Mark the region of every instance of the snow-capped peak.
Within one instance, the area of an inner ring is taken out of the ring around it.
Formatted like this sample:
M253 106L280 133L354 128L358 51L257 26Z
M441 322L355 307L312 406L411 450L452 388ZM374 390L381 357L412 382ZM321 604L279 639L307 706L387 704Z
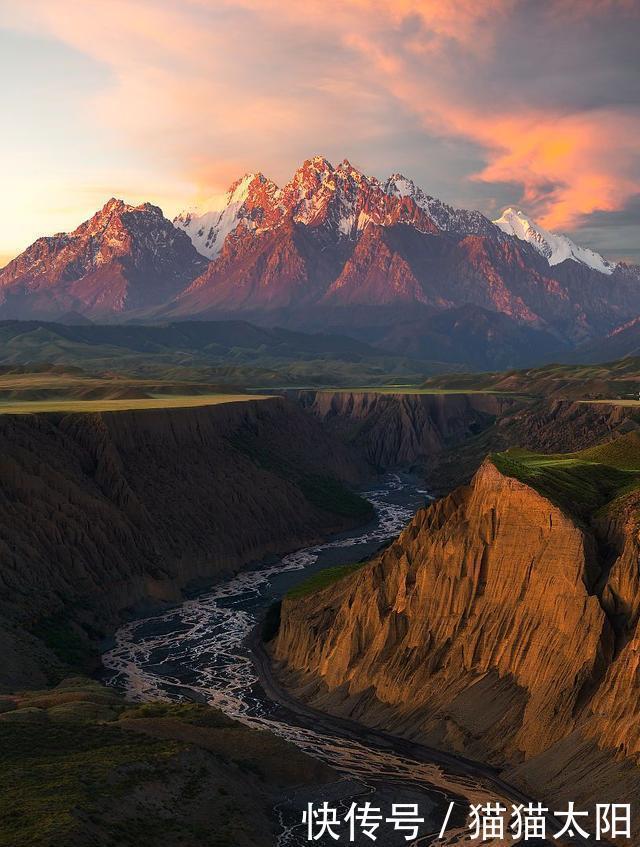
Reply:
M531 244L539 253L545 257L551 266L559 264L564 261L569 259L585 265L599 272L609 275L614 271L616 264L608 261L599 254L587 248L577 245L566 236L550 232L530 219L524 212L512 207L503 210L501 217L495 220L494 224L507 234Z
M179 214L173 221L175 226L182 229L188 234L197 250L207 258L212 259L218 255L228 234L236 228L241 220L245 220L253 229L259 228L265 213L270 212L277 206L280 192L276 185L260 173L248 173L232 184L226 193L212 196L200 206L194 207Z
M493 223L479 212L456 208L426 193L411 179L400 173L393 173L384 183L364 174L345 159L335 168L324 156L318 155L305 160L282 190L261 173L247 173L231 185L227 192L213 196L199 206L188 209L176 216L173 223L187 234L200 254L214 260L221 251L227 237L241 224L244 231L259 233L279 227L285 220L335 233L340 237L354 238L371 222L384 226L399 223L409 223L424 232L443 231L459 236L480 236L503 240L516 237L529 243L553 265L571 259L605 274L611 274L616 266L593 251L577 245L565 236L552 233L534 223L521 211L510 207ZM117 213L124 204L112 198L102 211L102 215Z

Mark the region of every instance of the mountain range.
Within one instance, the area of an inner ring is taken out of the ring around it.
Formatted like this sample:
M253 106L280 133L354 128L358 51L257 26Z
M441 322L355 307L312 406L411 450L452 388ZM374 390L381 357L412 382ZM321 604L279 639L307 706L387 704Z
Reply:
M502 367L530 363L556 352L560 355L615 332L640 315L640 267L611 261L535 224L523 212L509 208L494 223L478 212L456 209L428 194L397 172L384 181L365 175L345 160L336 167L319 155L304 162L283 189L260 173L246 175L202 208L183 212L171 222L151 203L133 207L114 198L72 233L41 238L0 271L0 318L75 320L86 318L100 321L244 318L260 324L306 330L341 332L395 352L448 361L485 362L489 348L497 350L489 365Z

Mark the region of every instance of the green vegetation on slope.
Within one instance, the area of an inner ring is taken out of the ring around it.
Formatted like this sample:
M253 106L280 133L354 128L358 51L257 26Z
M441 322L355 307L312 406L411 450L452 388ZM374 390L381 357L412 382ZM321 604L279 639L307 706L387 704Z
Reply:
M314 574L306 580L293 588L287 593L286 597L290 599L298 599L318 592L343 579L363 567L365 562L333 567L324 569Z
M276 455L258 438L246 433L241 436L236 435L228 439L232 447L248 456L255 464L289 481L297 486L307 501L323 511L353 520L364 521L373 517L374 511L371 503L346 487L341 481L331 476L308 474L301 473L292 462L285 462L281 455Z
M250 847L272 843L270 812L276 794L295 785L326 780L331 772L272 735L248 729L208 706L193 704L157 703L132 705L98 683L82 678L69 678L57 688L0 697L0 847L57 847L61 845L119 847L180 847Z
M116 362L119 372L130 375L191 381L200 381L257 387L351 385L360 383L381 384L393 382L421 381L425 375L460 368L391 354L349 337L320 333L301 333L279 328L259 327L243 321L188 321L151 325L67 325L37 321L0 321L0 364L37 367L43 363L80 367L98 375L110 371Z
M50 666L47 670L47 678L50 683L58 682L60 678L71 670L75 672L89 672L95 668L99 655L86 638L86 633L83 638L79 631L67 620L61 615L38 621L31 629L31 633L42 641L48 649L52 651L61 664L61 667Z
M298 484L306 499L314 505L323 510L345 517L363 521L373 517L374 511L370 502L350 490L337 479L327 476L320 476L308 475L299 478Z
M633 432L618 438L611 442L575 453L548 455L540 454L520 449L511 449L502 453L492 454L491 459L501 473L519 480L533 488L570 514L584 519L613 501L640 488L640 434Z
M82 685L71 684L52 691L24 694L11 701L12 707L0 715L0 766L3 776L0 792L0 846L7 847L72 843L79 826L79 812L96 815L101 805L122 799L148 777L148 772L155 769L160 774L164 763L178 751L175 743L153 739L119 729L115 723L124 706L113 696L104 703L106 691L88 681ZM101 710L96 718L96 706Z
M589 399L596 400L615 399L624 401L637 396L640 391L640 358L635 357L596 365L573 365L553 364L534 368L501 372L445 374L428 378L423 384L422 388L434 390L439 389L466 391L479 390L505 393L520 393L538 397L554 397L572 399Z

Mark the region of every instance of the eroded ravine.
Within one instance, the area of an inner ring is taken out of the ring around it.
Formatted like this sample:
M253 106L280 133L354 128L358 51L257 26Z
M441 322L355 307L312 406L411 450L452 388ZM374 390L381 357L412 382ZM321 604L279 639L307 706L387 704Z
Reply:
M318 545L296 551L276 561L243 572L205 594L161 614L127 624L116 632L114 647L102 657L110 683L123 689L132 700L188 699L208 703L248 725L270 731L297 745L305 752L330 764L343 778L340 783L316 791L316 796L298 795L276 809L281 824L280 847L295 847L307 843L307 832L300 822L300 810L308 801L329 803L343 809L362 798L389 810L391 803L417 803L426 819L423 843L433 843L451 799L461 799L452 820L462 824L469 803L497 801L496 791L470 776L448 773L442 767L393 750L388 744L373 742L365 733L360 739L332 727L331 718L312 728L293 713L269 698L263 690L245 641L269 605L314 571L359 560L373 552L382 543L396 535L425 501L426 493L412 478L389 475L376 487L363 493L375 506L376 518L369 526L343 534ZM403 836L385 828L385 844L406 844ZM445 843L452 844L466 836L466 831L450 829Z

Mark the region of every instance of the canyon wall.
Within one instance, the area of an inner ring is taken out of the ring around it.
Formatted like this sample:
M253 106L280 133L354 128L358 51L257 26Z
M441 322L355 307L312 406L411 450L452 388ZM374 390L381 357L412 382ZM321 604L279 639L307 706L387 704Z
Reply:
M503 474L487 459L469 484L419 512L393 545L354 574L314 594L283 601L281 625L273 651L282 676L298 696L324 710L493 764L503 770L506 779L542 799L608 802L632 800L640 787L640 702L637 681L640 640L638 582L640 493L626 498L622 507L590 528L522 482Z
M55 640L67 640L69 621L81 635L108 632L124 612L150 602L179 600L181 589L193 581L217 578L263 556L300 546L330 531L343 528L368 516L367 505L344 488L342 482L357 483L369 470L313 418L282 397L196 408L87 414L0 415L0 645L3 651L0 686L45 681L41 669L54 660L43 644L52 631Z
M640 428L640 408L630 406L484 393L419 394L366 391L326 391L307 390L291 393L299 404L322 422L324 428L356 451L375 468L413 467L424 476L432 494L446 494L457 486L469 481L487 454L517 445L544 452L563 452L574 451Z
M297 392L298 402L322 422L325 428L360 451L369 463L379 468L408 467L459 443L489 428L496 418L515 403L515 399L488 394L452 394L384 393L373 391L308 391Z

